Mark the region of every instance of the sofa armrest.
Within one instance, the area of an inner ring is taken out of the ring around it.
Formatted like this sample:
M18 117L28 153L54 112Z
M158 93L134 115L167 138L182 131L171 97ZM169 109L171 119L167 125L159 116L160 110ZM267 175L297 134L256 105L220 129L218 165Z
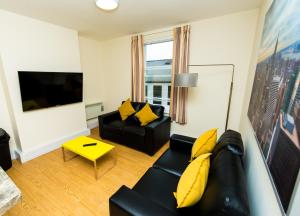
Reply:
M173 150L179 151L190 154L192 149L192 147L194 143L196 140L196 138L194 138L186 136L175 134L173 134L170 139L170 148Z
M152 215L159 216L170 216L174 215L171 211L150 200L125 186L122 186L109 200L109 206L110 216L146 216L154 216Z
M99 117L98 115L98 119L99 119L103 120L104 123L106 123L120 118L120 115L118 110L117 110L115 111L114 111L100 115Z
M170 134L171 120L169 116L164 116L163 118L156 120L153 122L145 126L146 131L146 135L145 142L147 142L147 146L148 148L147 153L152 156L155 152L167 142L168 142L170 138Z
M115 111L111 112L98 116L99 130L99 134L102 139L104 135L104 127L103 129L104 124L108 124L110 122L114 120L120 119L120 115L118 111Z
M114 112L105 113L107 114L103 114L99 116L98 117L99 122L99 126L100 128L100 123L107 123L114 120L120 119L119 111L112 111Z

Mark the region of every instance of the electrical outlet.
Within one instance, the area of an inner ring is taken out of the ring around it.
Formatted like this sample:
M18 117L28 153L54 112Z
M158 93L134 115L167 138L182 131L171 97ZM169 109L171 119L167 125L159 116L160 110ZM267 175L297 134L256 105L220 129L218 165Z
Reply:
M101 112L105 111L104 110L104 105L101 105Z

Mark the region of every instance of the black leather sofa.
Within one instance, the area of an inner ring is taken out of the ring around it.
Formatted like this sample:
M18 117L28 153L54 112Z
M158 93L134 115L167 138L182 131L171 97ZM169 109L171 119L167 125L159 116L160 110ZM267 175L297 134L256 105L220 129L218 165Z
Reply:
M170 136L170 128L171 122L170 117L164 115L164 107L157 105L150 105L152 110L159 118L145 126L140 126L139 122L134 115L130 116L124 121L122 121L120 116L119 111L116 111L105 114L98 117L99 123L99 134L102 139L107 139L127 146L146 153L152 155L159 150L159 148L165 144L169 140ZM144 107L145 103L131 102L132 105L135 110L138 111Z
M176 190L179 179L189 162L191 149L195 139L188 137L177 135L173 135L170 140L170 147L143 176L132 189L122 186L109 200L110 216L126 216L130 215L141 216L171 216L186 215L191 216L195 215L200 216L246 216L250 214L248 204L245 179L242 160L244 150L240 134L234 131L228 130L220 138L212 154L208 184L201 200L195 206L180 209L176 208L176 201L173 194Z

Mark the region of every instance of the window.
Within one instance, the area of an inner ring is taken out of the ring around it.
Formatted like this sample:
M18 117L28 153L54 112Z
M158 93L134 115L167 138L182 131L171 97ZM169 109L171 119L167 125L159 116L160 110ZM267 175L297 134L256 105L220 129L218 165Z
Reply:
M171 90L171 85L169 85L168 88L168 95L169 101L167 103L168 106L170 106Z
M148 87L149 86L145 85L145 95L148 95Z
M162 96L162 86L160 85L154 85L153 90L153 97L158 98L156 97L161 98Z
M171 80L172 58L173 45L173 41L168 41L164 42L160 42L148 44L145 44L145 98L149 103L153 104L157 104L161 105L165 107L165 112L168 113L169 111L170 100Z

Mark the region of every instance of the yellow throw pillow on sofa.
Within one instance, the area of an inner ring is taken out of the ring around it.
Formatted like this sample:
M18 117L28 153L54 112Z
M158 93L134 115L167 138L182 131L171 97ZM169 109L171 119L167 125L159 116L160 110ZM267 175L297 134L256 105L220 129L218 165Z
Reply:
M159 118L151 109L149 104L147 103L140 111L135 114L135 115L139 120L141 122L141 126L144 126L155 120Z
M197 203L201 198L205 190L207 182L210 164L210 157L211 153L207 153L202 155L198 157L188 165L186 169L180 178L179 182L177 186L177 191L174 195L177 201L177 208L188 207L193 205Z
M216 144L217 138L217 129L215 128L207 131L198 138L193 145L192 149L191 160L192 160L203 154L212 152L212 151Z
M127 119L130 115L134 114L135 112L134 108L132 107L130 99L127 99L118 109L120 114L123 121Z

